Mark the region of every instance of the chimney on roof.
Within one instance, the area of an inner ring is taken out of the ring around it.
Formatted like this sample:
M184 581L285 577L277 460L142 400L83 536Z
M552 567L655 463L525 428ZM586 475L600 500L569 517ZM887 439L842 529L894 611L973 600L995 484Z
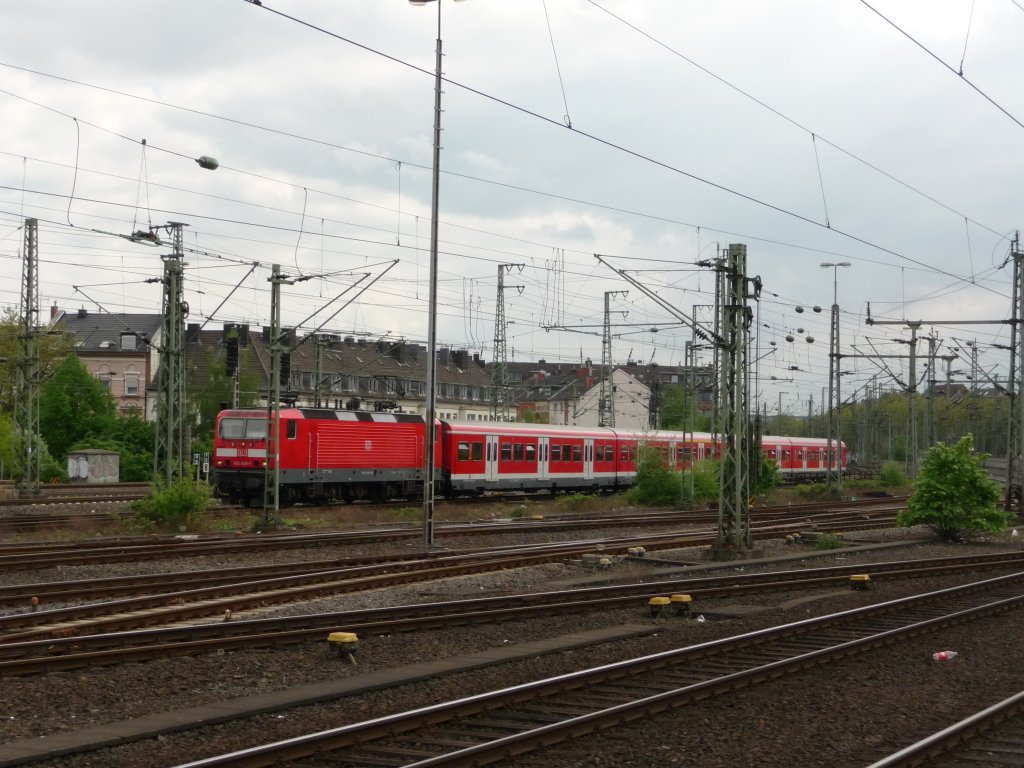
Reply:
M186 330L186 342L198 342L200 339L200 323L188 323ZM123 339L125 334L121 334ZM132 334L133 338L134 334Z
M78 310L77 315L78 319L83 319L87 317L88 313L86 309L83 307Z
M60 311L58 305L55 303L51 305L50 312L50 319L53 320L57 315Z
M250 325L246 323L238 326L239 334L239 345L244 347L249 345L250 335Z

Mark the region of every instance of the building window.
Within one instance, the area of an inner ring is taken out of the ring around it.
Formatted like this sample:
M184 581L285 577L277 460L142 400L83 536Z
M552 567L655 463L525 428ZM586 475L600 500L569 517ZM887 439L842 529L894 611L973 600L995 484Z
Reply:
M100 383L103 388L109 391L111 388L111 383L112 377L110 373L101 373L97 375L97 377Z
M126 373L124 379L124 395L127 397L135 397L139 396L139 375L134 373Z

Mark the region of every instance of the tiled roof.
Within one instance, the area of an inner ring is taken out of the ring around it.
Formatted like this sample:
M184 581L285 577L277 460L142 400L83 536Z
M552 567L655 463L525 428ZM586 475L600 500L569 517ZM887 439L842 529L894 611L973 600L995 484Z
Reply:
M163 320L162 314L115 314L79 310L75 312L58 312L53 319L53 324L61 324L76 337L76 352L100 351L105 352L121 352L121 335L134 333L137 337L134 352L142 352L146 350L148 341L154 341L158 339Z

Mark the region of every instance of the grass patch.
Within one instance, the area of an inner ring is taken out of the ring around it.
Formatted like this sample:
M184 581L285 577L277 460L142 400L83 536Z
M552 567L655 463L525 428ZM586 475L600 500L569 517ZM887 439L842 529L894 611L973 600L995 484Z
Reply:
M825 533L819 536L815 542L814 547L815 550L832 550L846 547L846 543L841 534Z

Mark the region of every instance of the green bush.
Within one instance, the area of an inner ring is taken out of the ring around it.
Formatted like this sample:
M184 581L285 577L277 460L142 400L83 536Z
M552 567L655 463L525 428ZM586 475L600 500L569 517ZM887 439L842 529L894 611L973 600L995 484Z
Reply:
M905 485L907 480L900 463L893 461L886 461L881 468L880 477L881 484L885 487L897 487Z
M825 482L820 483L802 484L795 486L794 490L800 497L808 501L825 501L837 498L839 494L837 486L833 484L831 492Z
M782 477L778 462L762 454L761 457L761 463L759 468L756 486L754 490L757 495L762 495L766 494L778 486L781 482Z
M592 496L578 492L574 492L561 497L558 500L559 505L573 512L579 512L585 510L592 500Z
M692 503L700 503L718 499L720 491L720 462L716 460L705 460L698 463L682 476L682 498L686 501Z
M967 435L951 446L940 442L930 448L916 480L914 493L910 498L906 509L897 515L897 525L905 527L925 524L944 540L961 541L980 531L999 532L1007 527L1010 513L996 506L1001 496L1000 486L990 479L980 464L988 455L974 453L972 435Z
M154 484L149 495L135 502L133 507L139 520L159 528L168 529L197 526L208 508L212 494L212 489L208 484L178 477L168 486Z
M629 502L651 506L672 506L680 504L682 489L682 474L669 466L660 452L656 448L642 447L640 453L637 472L634 485L627 494Z

